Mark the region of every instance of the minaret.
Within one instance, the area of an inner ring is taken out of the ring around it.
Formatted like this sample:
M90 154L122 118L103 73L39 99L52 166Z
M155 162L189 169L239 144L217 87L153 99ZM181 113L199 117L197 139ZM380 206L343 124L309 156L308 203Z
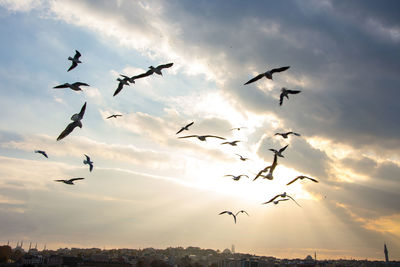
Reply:
M37 244L36 242L35 248L37 251Z
M317 261L316 255L316 251L315 250L314 256L314 260Z
M7 246L9 246L9 241L8 239Z
M386 244L384 242L384 248L385 260L388 264L389 261L388 252Z
M46 245L45 243L43 251L46 251Z
M27 251L31 250L31 243L30 241L29 250Z

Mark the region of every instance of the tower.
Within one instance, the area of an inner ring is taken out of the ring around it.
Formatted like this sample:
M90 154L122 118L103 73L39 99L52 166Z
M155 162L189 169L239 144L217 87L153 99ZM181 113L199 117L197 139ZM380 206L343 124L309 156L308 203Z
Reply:
M388 262L389 262L388 252L386 244L384 242L384 247L385 261Z
M314 260L317 261L316 251L315 250L314 256Z
M235 246L236 245L232 244L231 249L232 254L235 254Z

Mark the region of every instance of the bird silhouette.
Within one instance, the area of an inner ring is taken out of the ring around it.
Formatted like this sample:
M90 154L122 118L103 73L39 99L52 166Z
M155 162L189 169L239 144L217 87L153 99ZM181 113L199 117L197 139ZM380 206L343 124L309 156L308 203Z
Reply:
M93 161L91 161L90 157L88 155L84 154L86 158L83 162L84 164L88 164L89 166L90 173L93 169Z
M292 90L286 89L284 86L281 90L280 99L279 105L282 105L283 104L283 100L285 96L288 100L289 98L288 94L297 94L301 92L300 90Z
M58 141L64 138L70 134L76 127L82 128L82 124L81 121L84 115L86 107L86 102L85 102L81 109L81 110L78 114L74 114L71 118L72 122L69 124L68 125L62 133L58 136L57 141Z
M216 138L224 140L226 140L225 138L217 136L211 135L190 135L188 136L177 137L180 138L190 138L195 137L199 139L201 141L206 141L206 138Z
M62 182L69 185L74 185L74 184L73 182L77 180L82 180L86 178L71 178L73 179L66 180L62 179L58 180L53 180L57 182Z
M48 158L48 156L45 151L40 150L36 150L33 152L41 154L45 157Z
M176 134L178 134L185 130L189 130L189 127L195 123L193 122L190 123L182 127Z
M66 83L53 87L53 89L57 89L70 88L72 90L77 91L81 91L83 90L79 87L82 86L90 86L89 84L81 82L76 82L71 84L67 83Z
M301 180L306 179L308 179L316 183L318 183L318 180L315 179L310 177L304 176L297 176L297 177L288 183L286 184L289 185L293 183L299 179Z
M251 79L243 85L246 85L254 82L264 77L265 77L272 80L272 74L277 72L281 72L286 70L290 68L290 66L286 66L286 67L277 68L269 70L263 73L259 74L255 77Z
M67 59L72 61L72 63L70 67L67 71L68 72L73 69L79 64L77 63L82 63L79 59L81 55L79 51L77 50L75 50L75 54L73 58L71 57L67 57L69 58Z

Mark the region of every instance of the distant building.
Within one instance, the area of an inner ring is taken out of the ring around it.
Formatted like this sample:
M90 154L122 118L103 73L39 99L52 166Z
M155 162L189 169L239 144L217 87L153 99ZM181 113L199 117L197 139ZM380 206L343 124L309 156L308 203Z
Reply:
M385 260L387 262L389 262L388 252L386 244L384 244L384 248Z

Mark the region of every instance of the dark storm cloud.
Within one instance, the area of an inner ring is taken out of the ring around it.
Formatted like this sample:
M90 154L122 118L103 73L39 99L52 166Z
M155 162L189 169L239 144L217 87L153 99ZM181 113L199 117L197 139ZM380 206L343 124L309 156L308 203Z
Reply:
M287 75L297 78L306 77L312 82L307 87L303 88L285 81L285 73L275 80L273 94L278 95L281 86L303 90L302 97L296 96L296 101L287 101L277 115L285 119L286 123L310 135L323 136L355 146L384 146L387 150L400 145L397 135L399 128L397 115L400 111L396 98L399 94L400 81L397 75L400 70L400 52L397 41L377 35L362 22L355 20L356 13L366 14L383 25L390 23L390 27L399 27L398 19L395 19L394 11L386 18L386 11L400 5L393 2L375 11L376 2L356 2L339 4L333 3L331 8L321 8L317 13L311 8L311 2L298 2L284 1L267 5L254 3L250 6L224 5L220 3L198 2L189 4L184 2L175 3L167 7L167 17L177 5L182 9L174 13L174 21L186 22L179 23L186 46L192 44L206 50L211 59L223 52L226 56L227 67L220 66L229 78L233 77L234 81L228 81L224 87L244 108L258 112L275 110L275 103L249 87L256 85L242 86L252 75L248 67L252 66L260 72L276 66L290 65Z

